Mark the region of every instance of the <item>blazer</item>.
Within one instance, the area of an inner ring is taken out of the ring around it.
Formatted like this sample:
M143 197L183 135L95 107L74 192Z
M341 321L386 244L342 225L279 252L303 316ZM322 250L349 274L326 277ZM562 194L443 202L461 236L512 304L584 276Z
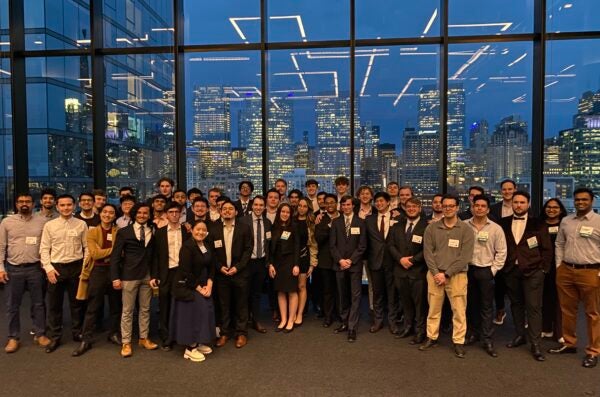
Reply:
M267 259L267 264L273 264L276 268L280 265L290 264L294 266L299 266L300 248L300 238L297 226L293 223L285 227L277 225L273 226L272 231L272 235L269 244L269 256ZM291 233L287 240L280 238L285 230ZM290 259L292 263L280 263L285 259Z
M319 224L315 225L315 239L317 243L318 248L317 253L317 259L319 268L326 269L333 269L333 259L331 253L329 241L330 241L331 222L331 218L328 213L325 212Z
M393 261L387 249L387 242L390 238L391 234L391 229L397 221L391 217L390 221L390 226L386 238L383 237L379 230L378 219L378 214L376 210L371 215L366 218L365 223L367 235L367 247L366 254L368 265L371 270L379 270L383 267L387 267L391 268L393 265ZM391 211L386 215L391 216Z
M337 271L341 271L339 264L340 259L350 259L352 263L350 268L350 272L362 272L362 261L367 245L367 240L365 222L356 215L353 216L350 226L352 228L358 228L358 233L347 236L346 233L344 215L333 220L331 228L330 239L330 248L333 261L333 269Z
M272 225L271 221L267 217L263 211L262 218L263 245L263 252L266 259L268 256L270 246L269 241L271 237ZM237 221L246 223L251 228L253 243L254 241L254 236L255 232L254 228L255 224L253 221L252 213L248 213L248 214L242 217L237 219ZM254 251L254 245L253 248Z
M150 273L152 265L152 258L154 254L154 236L152 236L146 246L142 245L135 233L134 228L134 224L131 224L126 227L118 230L113 245L113 249L110 260L111 268L111 280L142 280ZM148 223L145 227L150 227Z
M89 259L82 268L80 279L88 280L94 265L95 261L108 258L110 264L110 258L113 247L107 248L101 248L103 244L103 235L101 230L101 226L89 228L87 235L87 243L89 255ZM114 225L111 231L111 237L113 242L115 241L118 228Z
M238 272L235 276L239 276L243 274L247 267L248 262L251 257L254 243L253 238L252 229L247 223L236 220L233 233L231 259L231 267L236 267ZM207 241L215 251L217 271L217 275L221 275L220 268L227 265L227 259L225 250L224 233L224 225L222 221L213 222L209 227L209 233Z
M502 200L490 206L490 211L488 215L488 218L493 221L500 224L500 220L503 219L502 214L502 206L503 202ZM533 214L531 208L530 208L528 212L528 216L532 216Z
M194 239L187 239L182 245L179 255L179 265L177 268L173 282L172 289L175 298L181 300L193 300L196 286L205 286L209 280L214 279L216 267L216 257L213 250L209 245L205 244L206 252L203 253Z
M524 232L519 244L516 243L512 231L513 216L500 219L500 225L505 233L507 244L507 258L503 270L505 272L512 270L514 266L518 266L522 273L526 275L532 273L537 269L541 269L545 272L549 271L552 265L553 249L551 245L551 241L546 223L538 218L528 216ZM530 248L528 240L535 238L538 247ZM514 263L518 260L518 264Z
M395 264L394 268L395 274L400 277L413 279L422 278L428 269L425 260L423 250L423 239L425 231L428 225L427 219L421 217L415 226L413 226L413 231L412 236L417 236L421 237L420 242L416 242L417 239L408 240L405 232L408 219L404 217L392 227L388 235L388 250ZM412 256L412 260L413 266L406 270L400 263L400 258L408 256Z
M155 254L153 258L151 274L151 279L166 280L169 269L169 255L168 234L167 232L168 226L159 228L154 235L155 245ZM187 231L185 227L181 225L180 230L182 238L182 245L191 235Z
M244 212L242 204L240 199L237 200L233 202L234 206L235 207L237 212L236 217L238 218L243 217L251 213L252 211L252 205L253 201L251 198L249 201L245 211Z

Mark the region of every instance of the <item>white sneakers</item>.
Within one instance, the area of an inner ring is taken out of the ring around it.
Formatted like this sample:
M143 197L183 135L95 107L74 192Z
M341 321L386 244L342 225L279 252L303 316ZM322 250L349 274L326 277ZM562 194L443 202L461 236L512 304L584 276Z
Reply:
M190 360L194 362L201 362L205 360L205 356L201 352L196 349L191 349L193 350L186 349L184 353L184 359L186 359Z

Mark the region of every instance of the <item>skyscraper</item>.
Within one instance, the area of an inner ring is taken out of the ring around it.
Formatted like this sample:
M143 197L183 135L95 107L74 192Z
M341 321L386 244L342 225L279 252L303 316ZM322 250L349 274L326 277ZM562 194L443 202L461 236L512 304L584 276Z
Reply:
M246 172L245 177L250 179L254 184L256 193L263 191L262 180L262 125L261 102L258 97L257 99L249 100L244 101L238 115L238 128L239 146L246 149Z
M380 127L369 121L360 126L359 134L360 140L357 146L360 165L360 185L370 185L376 190L382 190L382 176L380 172L382 159L380 157L379 153L380 131Z
M271 101L269 108L269 121L267 127L269 166L269 180L273 185L275 180L294 170L294 151L293 128L293 109L289 102L285 100L281 100L276 102Z
M517 116L509 116L504 118L497 124L491 137L488 149L489 168L492 174L492 180L496 184L507 177L520 183L524 179L529 180L531 172L531 149L528 138L528 127L526 122L522 120Z
M404 131L403 138L403 160L404 170L401 183L412 187L416 196L431 195L439 191L438 169L439 149L439 145L438 132L429 130L425 131L418 131L413 128L406 127Z

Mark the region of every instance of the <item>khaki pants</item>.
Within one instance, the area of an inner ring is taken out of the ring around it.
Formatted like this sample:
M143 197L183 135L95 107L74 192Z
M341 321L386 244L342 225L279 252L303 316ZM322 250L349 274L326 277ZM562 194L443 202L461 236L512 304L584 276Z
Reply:
M139 329L139 337L145 340L148 336L150 320L150 304L152 296L152 291L149 285L149 277L142 280L138 280L122 281L123 290L122 295L123 306L121 320L121 327L122 343L131 343L132 335L132 330L133 312L135 307L137 297L139 300L139 309L138 313Z
M427 337L433 340L437 340L439 336L439 331L442 309L444 301L444 293L448 296L451 306L453 314L453 343L458 344L464 344L467 326L466 318L467 290L468 281L466 272L461 272L454 275L447 279L444 286L438 286L435 282L432 274L428 270L427 274L428 296L429 310L427 318Z

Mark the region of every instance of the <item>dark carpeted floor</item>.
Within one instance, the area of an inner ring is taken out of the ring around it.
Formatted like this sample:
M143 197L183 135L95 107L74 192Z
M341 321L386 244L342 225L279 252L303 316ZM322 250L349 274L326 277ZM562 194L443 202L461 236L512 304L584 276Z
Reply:
M270 331L265 336L250 330L248 346L237 350L232 343L214 351L203 363L193 363L182 358L183 348L179 347L170 352L143 351L134 344L134 357L123 360L119 355L119 348L105 341L105 335L100 335L92 350L77 359L70 356L77 344L64 338L65 344L50 355L33 344L27 332L30 323L28 310L22 310L23 330L21 350L11 356L0 351L0 396L114 396L131 395L156 396L160 395L191 396L296 396L300 395L319 396L463 396L600 396L600 368L586 369L581 367L585 337L585 325L580 315L580 351L577 355L552 356L542 363L535 362L525 346L517 349L508 349L503 346L513 335L510 319L497 329L496 340L500 358L492 359L478 346L467 347L467 357L462 360L454 357L450 337L443 334L440 338L440 345L431 351L421 352L409 345L407 339L397 340L385 329L376 334L368 334L368 315L365 303L357 343L347 343L345 336L334 335L332 329L324 329L311 311L307 316L304 325L287 335ZM6 328L4 291L0 290L0 337L4 345ZM554 345L549 341L544 343L544 349ZM27 299L22 308L30 307Z

